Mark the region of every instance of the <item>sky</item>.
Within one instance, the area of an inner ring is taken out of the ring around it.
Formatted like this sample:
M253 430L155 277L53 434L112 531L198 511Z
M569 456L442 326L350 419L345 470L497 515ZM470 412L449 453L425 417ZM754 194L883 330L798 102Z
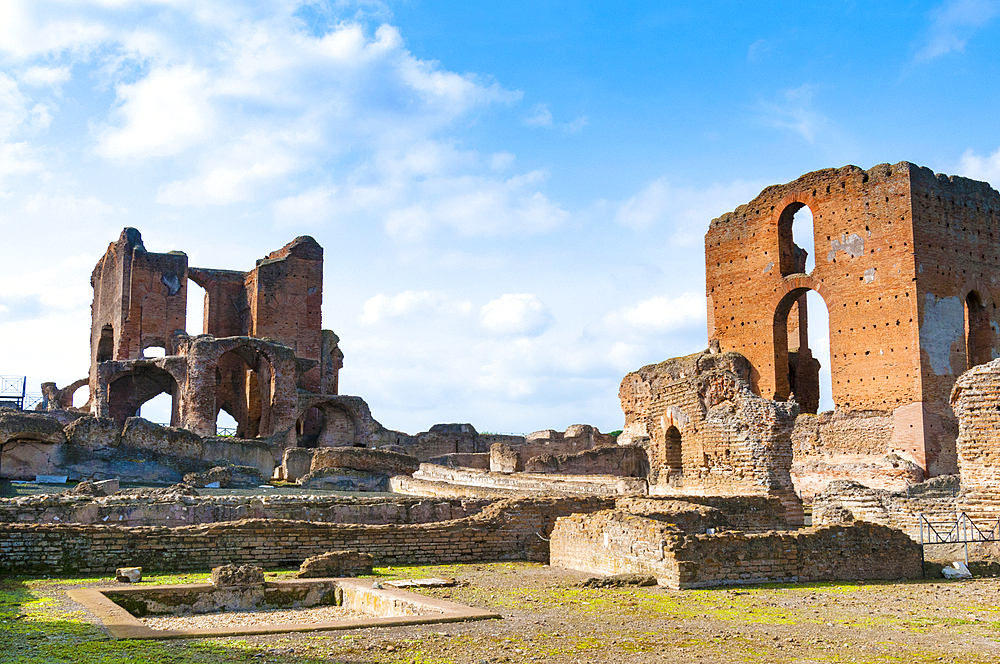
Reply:
M363 397L384 426L414 434L440 422L470 422L481 431L521 433L588 422L607 432L624 424L617 392L623 375L644 365L707 348L703 240L710 220L752 199L765 187L822 168L910 161L941 172L1000 182L1000 0L948 0L944 2L608 2L365 0L240 2L225 0L1 0L0 25L0 374L27 375L30 393L45 379L65 385L87 374L92 268L125 226L138 227L148 251L186 251L191 266L245 270L298 235L312 235L325 249L323 325L339 334L345 359L340 392ZM822 331L820 302L810 302L814 354L828 366ZM152 403L142 414L157 420Z

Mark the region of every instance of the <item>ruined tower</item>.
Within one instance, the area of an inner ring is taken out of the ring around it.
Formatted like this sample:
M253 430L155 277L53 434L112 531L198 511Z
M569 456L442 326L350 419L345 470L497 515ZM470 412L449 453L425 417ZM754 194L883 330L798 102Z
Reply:
M752 389L763 397L784 401L793 393L805 410L815 409L812 391L818 368L811 356L805 332L808 321L804 295L811 289L821 296L829 311L832 398L839 414L883 412L892 425L871 435L886 437L885 449L912 460L930 475L956 472L957 421L948 400L959 374L1000 354L996 305L1000 295L1000 194L985 183L954 176L944 176L907 162L878 165L866 171L854 166L811 172L788 184L768 187L749 203L712 221L705 238L709 341L713 349L739 352L750 361ZM813 243L797 248L792 238L793 216L805 205L813 213ZM806 275L801 258L803 249L815 256L815 267Z

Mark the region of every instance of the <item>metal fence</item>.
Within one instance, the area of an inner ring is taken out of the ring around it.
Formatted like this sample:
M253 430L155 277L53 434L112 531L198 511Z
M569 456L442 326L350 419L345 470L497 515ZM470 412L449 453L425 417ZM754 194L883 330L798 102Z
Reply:
M964 512L955 513L954 519L932 521L923 513L918 513L919 538L921 546L940 544L964 544L966 564L968 564L968 544L978 542L1000 542L1000 519L983 524L977 524Z
M20 410L24 409L24 405L26 394L26 376L20 376L0 375L0 406L12 407Z

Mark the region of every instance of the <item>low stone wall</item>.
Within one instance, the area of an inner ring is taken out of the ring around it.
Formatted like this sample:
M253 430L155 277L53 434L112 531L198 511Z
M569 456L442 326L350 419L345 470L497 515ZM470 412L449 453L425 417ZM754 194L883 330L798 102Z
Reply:
M376 564L436 564L523 560L547 561L548 553L547 541L558 516L610 508L610 500L591 497L568 497L502 501L471 517L438 523L410 525L361 525L254 519L222 524L173 527L132 527L64 524L0 524L0 572L57 574L110 573L121 566L141 566L150 572L201 570L225 564L252 564L268 568L298 566L305 558L336 550L352 550L373 554Z
M13 499L0 499L0 522L106 524L133 526L157 525L166 526L191 525L226 522L252 518L297 520L317 522L371 524L417 524L450 520L475 515L495 500L491 497L450 499L438 497L432 500L403 496L388 498L346 498L317 495L282 496L184 496L175 494L155 497L140 497L116 495L98 498L56 494L27 496Z
M743 531L757 532L786 529L792 525L788 521L783 503L779 497L749 496L726 497L722 496L676 496L669 498L645 497L626 497L615 500L617 509L641 516L653 518L672 512L678 500L688 504L702 506L716 510L722 515L726 527Z
M415 457L390 451L350 447L329 447L315 450L311 457L310 472L315 472L321 469L330 468L343 468L382 474L388 476L402 474L411 474L418 469L420 464Z
M490 453L452 453L429 459L427 462L432 464L450 467L470 468L480 470L489 470L490 464Z
M957 514L964 512L972 521L985 531L992 529L1000 515L1000 491L978 490L960 490L954 476L941 476L911 487L908 491L892 492L870 488L853 481L832 482L825 492L816 496L813 505L813 525L836 523L853 520L863 520L881 524L904 531L914 540L920 540L919 515L924 515L939 531L946 532L955 524Z
M717 534L685 534L670 524L616 510L606 510L587 515L578 514L558 519L549 544L551 565L601 574L637 573L654 575L662 585L676 589L754 583L918 578L922 573L921 548L901 532L879 525L864 522L791 531L749 534L728 530Z
M554 454L548 453L529 458L524 464L524 471L530 473L556 473L572 475L584 475L597 474L630 477L644 477L649 474L650 466L646 450L638 445L597 447L572 454Z
M497 489L525 493L571 493L593 495L642 495L646 493L646 479L600 475L574 475L503 473L465 469L450 468L424 463L414 475L415 479L487 489Z
M272 477L278 447L269 439L240 439L229 437L200 437L187 430L161 426L138 417L128 418L122 430L113 420L80 416L61 429L59 421L49 415L0 409L0 432L2 476L11 479L32 479L38 474L67 475L71 480L117 478L122 480L169 484L180 482L186 473L203 471L222 464L256 467L264 478Z
M892 443L894 428L894 417L892 411L830 411L819 414L798 414L792 434L793 452L792 479L796 490L806 503L811 501L814 495L823 491L831 481L855 480L873 488L889 490L899 490L924 479L924 472L913 460L904 458L895 453Z

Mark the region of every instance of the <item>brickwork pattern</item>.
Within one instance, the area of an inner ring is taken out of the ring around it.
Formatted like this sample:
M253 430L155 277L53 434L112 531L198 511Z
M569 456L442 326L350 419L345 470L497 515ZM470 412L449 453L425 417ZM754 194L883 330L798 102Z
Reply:
M574 515L558 519L551 538L550 559L552 565L604 574L636 573L656 575L659 584L676 589L753 583L918 578L922 572L921 548L903 533L880 525L863 522L792 531L752 534L730 531L713 534L686 534L667 523L615 510L607 510L585 515Z
M337 550L352 550L373 555L376 565L465 563L511 560L548 560L548 538L558 517L608 508L613 503L606 499L584 497L502 501L469 518L429 524L371 525L316 523L267 519L251 519L231 523L175 527L132 527L60 524L0 524L0 571L7 573L109 573L122 566L141 566L150 571L202 570L225 564L250 564L268 568L297 565L310 557Z
M1000 346L997 331L986 324L987 313L977 314L978 327L966 335L966 297L972 297L983 312L992 312L1000 292L992 285L1000 264L994 236L1000 233L1000 195L985 183L937 174L904 161L894 165L882 164L865 171L854 166L813 172L785 185L768 187L754 200L714 220L705 238L709 339L723 351L740 351L753 366L751 381L755 391L768 398L785 399L790 395L788 330L800 323L785 324L793 304L809 289L821 294L829 311L833 398L839 410L888 411L897 417L892 451L907 455L931 475L955 472L956 420L947 400L956 377L970 365L967 338L973 340L973 364L987 360ZM815 254L815 268L807 276L792 265L791 214L807 205L813 214L814 243L804 249Z

